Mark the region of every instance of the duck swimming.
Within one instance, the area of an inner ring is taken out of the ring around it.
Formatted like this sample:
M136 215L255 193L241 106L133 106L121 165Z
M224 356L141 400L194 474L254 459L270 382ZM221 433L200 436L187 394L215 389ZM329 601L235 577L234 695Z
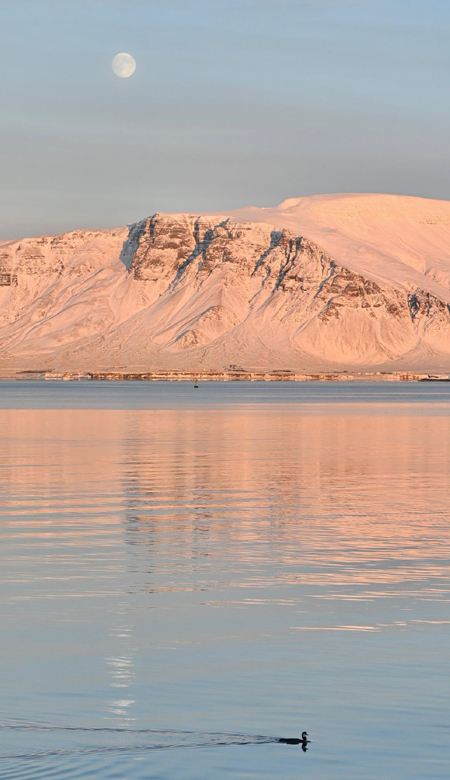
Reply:
M303 749L306 750L307 748L307 744L311 741L307 739L308 735L306 731L303 731L301 737L302 738L280 738L277 742L293 745L297 745L301 744Z

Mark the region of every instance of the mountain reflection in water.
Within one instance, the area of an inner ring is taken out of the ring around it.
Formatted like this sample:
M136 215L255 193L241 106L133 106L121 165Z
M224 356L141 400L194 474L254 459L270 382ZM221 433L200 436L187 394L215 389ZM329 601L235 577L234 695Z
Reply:
M448 699L449 583L450 405L428 403L332 404L252 404L221 408L0 410L0 507L3 668L0 734L0 770L3 778L95 776L99 778L189 777L297 777L300 770L311 778L443 778L448 776ZM256 737L208 748L207 739L187 746L196 750L146 753L142 741L111 741L118 754L103 751L98 728L132 730L297 736L306 728L314 740L307 755L273 744L272 738ZM81 731L37 729L38 723L82 727ZM7 729L5 718L30 723L27 729Z

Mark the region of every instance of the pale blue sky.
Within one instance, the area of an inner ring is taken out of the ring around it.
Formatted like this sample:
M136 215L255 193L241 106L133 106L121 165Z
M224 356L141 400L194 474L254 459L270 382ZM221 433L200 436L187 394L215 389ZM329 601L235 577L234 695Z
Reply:
M245 205L271 206L289 197L329 192L391 192L450 199L450 2L444 0L185 0L0 0L1 121L0 130L0 239L84 227L109 227L134 221L156 211L224 210ZM120 51L129 51L137 61L137 71L131 79L116 79L111 70L111 58Z

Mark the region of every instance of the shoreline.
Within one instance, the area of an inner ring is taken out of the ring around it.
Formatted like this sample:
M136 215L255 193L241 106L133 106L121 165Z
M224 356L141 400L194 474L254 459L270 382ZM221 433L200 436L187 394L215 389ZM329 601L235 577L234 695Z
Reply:
M248 371L239 369L231 370L222 371L166 370L139 372L141 371L68 371L62 372L51 370L18 370L1 374L0 380L37 381L179 381L212 381L233 382L237 381L258 382L407 382L415 381L442 382L450 381L450 375L446 373L404 372L389 372L385 371L373 372L296 372L288 370L266 371Z

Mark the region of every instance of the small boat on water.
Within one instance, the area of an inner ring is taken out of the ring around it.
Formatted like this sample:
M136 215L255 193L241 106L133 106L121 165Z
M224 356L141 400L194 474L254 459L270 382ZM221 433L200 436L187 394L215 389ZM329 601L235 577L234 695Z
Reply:
M194 386L195 389L198 389L199 385L198 386L198 381L199 380L195 379Z

